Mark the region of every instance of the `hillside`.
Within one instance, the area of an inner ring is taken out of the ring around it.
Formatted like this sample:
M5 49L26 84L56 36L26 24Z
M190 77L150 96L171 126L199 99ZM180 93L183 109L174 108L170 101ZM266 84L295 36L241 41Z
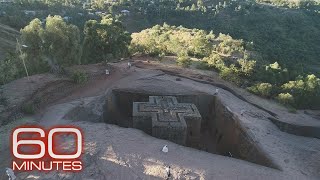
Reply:
M18 37L19 33L19 32L12 28L8 26L1 24L0 25L0 59L4 58L5 54L10 51L14 51L16 46L16 38Z
M213 32L217 34L219 33L228 34L236 39L242 39L251 45L247 44L246 49L259 52L261 57L256 59L258 63L265 65L278 61L284 67L294 70L292 77L305 73L312 73L318 75L319 71L317 68L319 65L318 59L319 55L320 19L317 10L318 6L314 6L307 8L291 8L279 7L265 3L261 4L252 2L234 1L226 1L226 3L214 3L210 6L206 5L198 8L196 4L194 8L187 3L183 4L172 4L168 5L163 3L159 5L158 4L151 6L136 4L130 8L132 16L123 18L126 26L130 32L138 32L142 30L165 22L170 25L179 26L181 25L187 28L195 28ZM138 12L145 13L145 17L141 23L126 23L129 22L135 22L141 19Z

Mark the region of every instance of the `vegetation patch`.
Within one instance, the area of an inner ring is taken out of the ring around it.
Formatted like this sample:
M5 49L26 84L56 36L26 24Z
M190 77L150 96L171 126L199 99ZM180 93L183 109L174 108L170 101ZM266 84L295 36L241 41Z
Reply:
M273 88L272 84L268 83L259 83L255 85L247 88L249 91L257 95L259 95L265 97L271 97L273 92Z
M72 78L73 82L77 83L78 84L82 84L86 82L87 82L88 78L88 76L86 72L80 71L74 71L72 74Z

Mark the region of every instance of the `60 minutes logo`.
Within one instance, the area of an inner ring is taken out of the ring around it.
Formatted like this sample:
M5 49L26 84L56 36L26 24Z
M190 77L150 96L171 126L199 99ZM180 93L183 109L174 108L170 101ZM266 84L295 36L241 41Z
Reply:
M42 128L38 127L17 127L12 133L11 138L12 146L11 146L14 159L12 163L12 170L29 171L37 170L42 171L51 171L55 170L70 171L82 171L82 162L80 159L82 153L83 147L83 136L80 129L76 127L57 127L46 130ZM73 152L63 152L65 147L60 143L65 143L59 138L66 137L61 135L73 135L76 147L75 145Z

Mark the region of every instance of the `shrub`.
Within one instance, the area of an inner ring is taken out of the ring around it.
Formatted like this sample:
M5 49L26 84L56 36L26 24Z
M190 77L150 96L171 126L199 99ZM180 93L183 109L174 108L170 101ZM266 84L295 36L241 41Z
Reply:
M281 86L283 92L287 92L291 94L294 98L295 102L295 107L300 108L311 108L315 109L320 108L320 79L316 77L316 76L312 74L313 75L308 75L305 77L300 76L294 81L290 81L286 83Z
M247 88L247 90L248 90L253 93L257 95L260 95L264 97L268 97L272 96L273 86L269 83L259 83Z
M206 70L212 69L207 62L203 61L201 61L197 63L196 67L197 69Z
M85 72L81 71L75 71L74 73L73 71L72 77L73 81L78 84L82 84L86 82L88 80L88 76Z
M222 79L229 81L239 86L241 85L242 81L236 70L237 69L235 69L231 67L232 68L225 68L219 73L221 74L219 74Z
M180 66L185 67L189 67L191 63L191 59L186 55L179 55L177 60L177 64Z
M239 59L238 62L241 67L241 71L245 76L249 76L252 75L256 65L256 61L252 60L243 59Z
M19 76L19 70L16 64L17 64L17 57L16 57L11 54L9 54L4 60L0 60L0 85L7 83L15 79Z
M30 115L35 114L35 107L33 103L27 103L23 105L21 109L23 113L28 114Z
M221 70L225 68L226 66L223 60L220 56L221 55L215 54L217 53L212 53L210 56L203 59L206 63L207 61L208 66L212 67L216 69Z
M279 102L285 105L292 105L294 102L294 97L289 93L280 93L279 95L278 93L277 99Z

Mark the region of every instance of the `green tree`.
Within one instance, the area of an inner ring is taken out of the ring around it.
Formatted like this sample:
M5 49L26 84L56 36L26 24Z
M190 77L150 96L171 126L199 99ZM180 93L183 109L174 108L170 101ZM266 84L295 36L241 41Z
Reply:
M5 59L0 61L0 85L7 83L13 80L18 77L19 73L18 64L17 65L18 61L17 63L18 58L11 55L8 55Z
M255 85L248 88L247 89L251 92L255 94L260 95L266 97L270 97L272 96L273 86L269 83L259 83Z
M44 32L44 28L42 27L41 22L37 17L36 19L32 20L25 28L21 29L21 35L20 39L21 39L22 48L23 55L25 59L26 67L28 68L28 72L31 74L40 73L44 72L48 70L48 64L43 55L43 40L41 36Z
M245 58L243 59L239 59L238 62L239 63L241 67L241 71L245 76L249 76L253 74L255 68L256 62L257 61L252 60L248 60Z
M304 108L319 108L320 106L320 79L315 76L316 75L310 74L312 75L308 75L305 77L300 76L294 81L289 81L289 82L282 85L282 89L285 93L289 93L294 97L295 107Z
M131 38L128 32L126 32L121 22L115 19L110 15L103 17L101 21L99 22L95 20L91 20L87 21L84 30L85 37L84 38L83 52L82 61L84 63L93 63L100 62L114 58L124 57L128 55L129 51L128 49Z
M196 11L197 9L195 4L192 4L191 8L189 9L192 11Z
M209 56L210 57L204 58L205 63L206 61L210 67L213 67L219 70L222 70L225 66L225 64L223 60L220 56L219 54L213 53Z
M286 105L292 105L294 102L294 97L289 93L280 93L277 97L278 101L283 104Z
M104 9L105 5L104 2L106 1L102 0L96 0L92 1L92 6L90 6L94 9Z
M200 8L204 6L204 4L203 0L198 0L197 3L198 8Z
M79 30L76 26L72 25L68 25L60 16L47 16L45 27L43 28L39 19L35 19L29 23L26 27L21 30L21 41L25 48L23 48L23 55L25 55L26 64L28 69L31 74L45 72L50 68L55 71L60 70L60 68L64 66L68 66L74 64L79 64L80 48L80 34Z
M48 16L46 20L45 30L41 33L41 37L43 41L44 52L46 56L50 66L52 67L52 65L67 66L74 64L79 64L80 46L80 33L79 29L75 26L64 22L61 16Z

